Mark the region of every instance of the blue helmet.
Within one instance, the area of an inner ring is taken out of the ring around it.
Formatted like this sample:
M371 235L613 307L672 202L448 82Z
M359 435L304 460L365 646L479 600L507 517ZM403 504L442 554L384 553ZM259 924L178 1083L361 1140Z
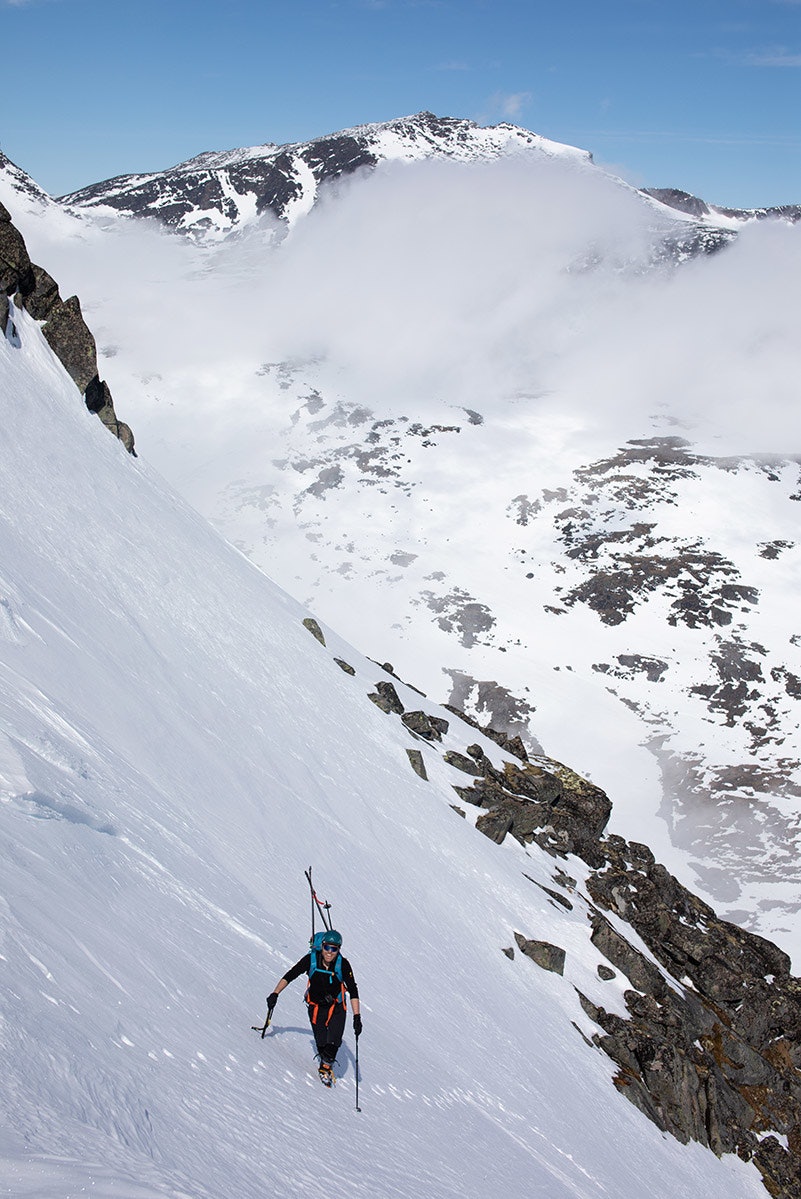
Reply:
M322 935L321 942L322 946L335 945L338 949L341 948L343 937L337 930L328 930Z

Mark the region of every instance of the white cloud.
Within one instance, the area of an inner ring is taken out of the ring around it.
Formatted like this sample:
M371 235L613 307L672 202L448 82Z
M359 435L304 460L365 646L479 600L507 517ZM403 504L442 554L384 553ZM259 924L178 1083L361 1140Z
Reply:
M625 439L679 426L717 451L801 451L801 349L796 331L801 327L801 227L763 221L745 229L732 247L673 270L647 267L663 219L627 187L589 166L544 157L540 160L511 159L480 166L435 161L389 165L332 191L279 247L270 247L261 225L209 252L135 222L84 240L61 237L33 254L60 280L63 294L78 291L99 344L123 341L119 357L104 364L121 411L135 415L135 406L115 385L114 368L128 362L138 375L162 376L164 395L187 396L194 410L252 400L260 363L319 357L344 397L387 415L407 414L432 400L476 409L505 426L560 418L575 430L618 429Z
M732 54L728 52L719 52L717 56L734 65L767 68L796 68L801 67L801 52L791 50L784 46L774 46L751 51L743 54ZM794 3L801 3L801 0L793 0Z
M752 65L759 67L797 68L801 66L801 53L791 53L784 51L753 54L749 60Z
M510 120L519 120L525 110L531 104L532 94L529 90L510 93L499 92L494 94L490 103L491 109Z

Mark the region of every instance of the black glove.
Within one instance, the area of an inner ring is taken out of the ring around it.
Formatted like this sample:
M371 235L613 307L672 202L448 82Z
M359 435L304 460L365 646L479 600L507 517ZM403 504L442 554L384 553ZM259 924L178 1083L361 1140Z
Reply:
M272 1014L274 1008L278 1000L278 994L274 992L267 997L267 1003L268 1013Z
M353 1019L353 1025L354 1033L357 1039L361 1035L362 1031L362 1022L360 1014L354 1014Z

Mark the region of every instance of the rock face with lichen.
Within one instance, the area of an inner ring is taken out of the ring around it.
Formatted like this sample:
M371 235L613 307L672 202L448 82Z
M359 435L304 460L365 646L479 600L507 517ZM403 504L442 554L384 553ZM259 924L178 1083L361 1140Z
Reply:
M0 331L4 335L13 334L13 309L23 309L35 320L42 322L42 333L53 351L84 397L87 409L98 415L102 423L119 438L130 453L135 455L133 434L129 426L117 418L109 386L99 378L95 340L83 317L77 295L62 301L57 284L47 271L31 262L22 236L13 224L8 210L0 202Z
M684 1141L699 1140L717 1153L732 1152L756 1162L771 1195L794 1196L801 1194L801 981L791 975L789 957L769 941L722 920L655 861L647 847L612 836L598 842L604 863L588 877L588 890L597 907L592 940L613 965L624 971L637 989L625 992L628 1021L582 999L585 1010L602 1030L595 1042L617 1063L615 1086L659 1126ZM608 924L607 911L628 922L665 970L662 974Z

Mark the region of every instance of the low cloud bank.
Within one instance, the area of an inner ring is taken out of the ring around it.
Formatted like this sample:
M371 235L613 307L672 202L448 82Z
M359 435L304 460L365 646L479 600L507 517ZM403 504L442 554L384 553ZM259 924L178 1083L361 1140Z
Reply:
M676 267L654 266L654 250L673 222L629 188L593 167L567 160L520 158L475 166L436 161L388 166L333 188L282 242L271 222L258 223L214 249L193 246L147 222L131 221L48 239L44 225L38 232L37 258L81 297L102 349L124 356L140 375L161 377L165 396L178 378L219 394L220 404L247 397L254 371L266 361L325 359L340 380L348 398L393 411L435 399L518 421L558 412L578 430L620 429L625 437L666 430L704 441L719 451L800 452L801 292L801 229L772 222L747 227L727 250Z

